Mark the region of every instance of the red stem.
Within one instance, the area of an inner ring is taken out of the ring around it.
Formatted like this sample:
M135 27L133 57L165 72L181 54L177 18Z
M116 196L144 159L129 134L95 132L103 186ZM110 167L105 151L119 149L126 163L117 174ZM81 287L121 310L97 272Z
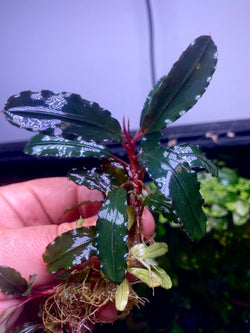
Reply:
M128 165L126 162L114 155L111 155L111 158L122 165L123 165L123 166L127 171Z
M123 126L124 140L122 143L122 145L127 152L129 160L129 162L126 168L133 190L129 197L129 203L133 208L135 212L135 236L141 235L142 236L143 234L141 226L141 221L143 209L142 200L142 191L145 186L143 182L145 172L145 168L140 169L140 166L138 161L139 155L135 150L138 139L142 137L144 133L141 128L137 131L134 137L132 137L129 131L129 122L128 125L128 131L125 124L125 120L123 117Z

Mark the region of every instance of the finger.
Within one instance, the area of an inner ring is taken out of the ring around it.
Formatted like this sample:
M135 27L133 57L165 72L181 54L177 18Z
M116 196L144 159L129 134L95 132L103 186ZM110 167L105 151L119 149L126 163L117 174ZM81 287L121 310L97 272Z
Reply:
M66 221L73 221L81 215L85 218L96 214L100 208L100 204L83 205L76 211L67 214L60 220L65 210L84 201L103 201L102 194L95 190L90 190L83 186L79 186L65 178L58 178L47 178L34 180L6 186L0 188L0 202L1 218L0 225L11 228L59 223Z
M145 208L143 211L142 218L142 223L144 232L146 236L152 237L155 231L155 222L153 216L149 210Z
M56 238L60 234L76 227L76 222L71 223L65 223L58 225L50 225L35 227L29 227L18 229L4 229L0 230L1 249L0 254L0 265L6 265L14 268L21 273L21 274L27 281L31 274L37 273L38 277L36 285L48 284L53 279L53 275L47 272L46 271L46 265L42 258L42 254L44 253L46 246ZM152 214L146 209L144 209L142 220L145 235L152 236L154 232L155 226L154 220ZM6 295L0 292L0 314L11 305L19 303L18 299ZM85 219L85 225L88 226L95 225L97 216L93 216ZM100 317L104 316L106 318L109 311L103 312ZM113 315L117 313L111 311Z
M107 304L99 309L96 314L97 320L103 323L112 323L117 319L118 315L116 307L114 302L108 302Z
M40 285L48 283L53 276L46 271L46 265L42 259L42 255L44 252L47 245L53 241L59 235L69 230L76 228L76 222L72 222L70 223L64 223L57 225L49 225L37 226L14 229L2 228L0 231L1 249L0 256L0 265L6 265L14 268L20 272L24 278L28 279L30 275L36 273L38 276L37 284ZM146 209L143 215L143 226L145 234L152 237L154 230L154 221L151 213ZM84 219L84 225L87 226L95 225L97 219L97 215Z
M43 260L42 255L44 253L46 246L50 243L59 235L69 230L76 228L76 222L72 222L70 223L63 223L59 225L49 225L29 227L14 229L1 229L0 232L1 247L0 256L0 266L5 265L13 268L20 272L23 277L28 280L30 275L35 273L39 276L35 285L41 285L49 283L54 276L46 271L46 265ZM93 216L85 219L85 226L95 225L97 216Z

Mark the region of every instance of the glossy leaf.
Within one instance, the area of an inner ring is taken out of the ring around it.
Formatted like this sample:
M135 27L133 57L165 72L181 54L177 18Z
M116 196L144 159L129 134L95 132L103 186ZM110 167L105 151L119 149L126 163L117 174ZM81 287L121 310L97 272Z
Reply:
M125 171L123 167L117 163L104 158L101 168L93 168L89 170L85 168L75 168L71 170L68 174L68 178L74 182L78 185L82 186L82 185L86 186L90 189L96 189L102 192L107 193L114 188L119 186L123 183L127 181L127 176Z
M94 255L96 255L97 251L95 245L95 236L96 234L95 227L82 227L64 233L55 238L55 240L46 247L46 250L42 257L47 264L47 271L51 273L55 273L63 269L66 270L71 268L84 262L89 259Z
M121 188L117 188L110 192L99 212L96 226L97 230L97 241L98 257L101 262L101 266L104 273L108 279L118 284L122 283L125 277L126 265L126 258L128 250L127 247L128 233L127 224L127 194L125 189Z
M136 277L146 284L151 288L157 287L162 285L162 281L160 277L154 272L144 268L130 267L128 268L128 272Z
M13 268L6 266L0 266L0 289L3 293L18 296L24 294L28 288L28 284L26 280L22 277L20 273Z
M160 80L150 93L147 99L142 112L140 122L142 129L147 131L147 134L159 132L169 124L175 121L185 113L195 104L205 91L211 80L217 61L217 49L210 36L200 36L185 50L177 62L176 62L168 75Z
M93 168L89 170L85 168L74 168L67 175L68 179L81 186L83 185L88 187L88 188L92 190L95 189L105 193L111 189L112 189L112 182L113 180L111 176L105 173L99 173L102 171L95 168Z
M90 102L84 99L79 95L65 92L56 94L48 90L43 90L38 92L25 91L11 97L8 100L4 110L4 114L9 122L17 126L28 130L35 131L52 136L59 136L71 140L79 139L82 140L99 142L105 140L112 140L117 142L121 142L121 128L119 123L116 119L112 118L110 112L101 108L97 103Z
M110 159L106 158L104 158L102 164L102 169L104 173L108 174L112 177L113 181L113 183L119 186L120 185L127 182L128 181L128 177L126 172L123 166L116 162Z
M140 162L145 165L148 173L155 183L158 188L165 197L171 199L173 203L173 209L183 225L184 229L193 240L198 240L204 236L206 228L206 217L202 209L203 201L199 191L200 186L195 173L192 171L187 162L183 162L183 158L179 159L177 155L173 152L163 148L162 146L157 149L153 150L149 153L143 153L140 158Z
M198 146L196 146L185 144L181 144L183 145L177 145L171 148L166 148L166 151L169 151L169 154L172 153L176 154L179 160L183 159L183 162L187 162L192 169L203 169L210 173L214 176L218 176L218 170L216 166L208 159Z
M119 311L124 311L126 307L128 302L129 292L129 284L126 277L120 285L117 285L116 293L115 294L115 301L116 309Z
M191 145L187 144L180 144L182 145L177 145L173 147L164 147L167 155L168 153L173 159L174 157L183 163L187 162L190 168L197 170L205 170L210 173L214 176L218 176L218 170L216 166L211 162L201 150L198 146ZM160 147L160 142L161 134L159 133L146 136L140 145L141 151L139 152L149 154L159 147Z
M67 140L63 138L59 137L54 137L46 136L39 134L31 138L31 139L26 146L24 152L31 155L36 156L53 156L61 158L65 158L80 157L82 158L91 156L100 158L101 157L109 156L109 150L103 145L92 142L81 141Z
M146 117L151 108L152 99L154 98L155 100L155 94L157 94L163 82L166 77L164 76L157 81L159 82L157 82L149 93L146 99L143 109L141 113L140 121L140 125L144 131L146 128L147 127L143 126L143 122L145 119L145 115Z
M176 214L173 209L172 200L168 198L163 194L159 191L157 191L157 192L149 194L145 199L143 203L143 205L149 208L149 209L152 213L156 213L163 214L161 215L169 221L169 222L180 223Z

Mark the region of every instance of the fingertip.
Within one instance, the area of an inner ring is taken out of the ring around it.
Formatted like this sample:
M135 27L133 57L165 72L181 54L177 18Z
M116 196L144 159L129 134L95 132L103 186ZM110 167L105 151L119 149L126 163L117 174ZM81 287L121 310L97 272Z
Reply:
M142 223L144 232L146 236L148 236L152 237L155 231L155 222L153 216L149 210L145 208L143 211L142 218Z
M112 323L117 319L118 313L117 315L117 310L114 302L108 302L108 303L99 309L96 314L97 314L97 318L99 322L106 323Z

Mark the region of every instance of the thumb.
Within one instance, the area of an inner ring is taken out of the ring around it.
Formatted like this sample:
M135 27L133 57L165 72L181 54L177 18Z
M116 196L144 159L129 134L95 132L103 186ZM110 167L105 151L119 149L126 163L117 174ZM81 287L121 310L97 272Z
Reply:
M37 278L36 285L42 285L48 283L52 280L53 276L46 271L46 265L42 258L42 254L44 253L46 246L50 243L59 235L72 229L76 228L76 222L72 222L70 223L63 223L59 225L46 225L36 226L14 229L0 229L0 236L1 247L0 256L0 265L5 265L13 268L20 272L23 277L27 280L31 274L37 274ZM85 219L85 226L95 225L97 216L93 216Z

